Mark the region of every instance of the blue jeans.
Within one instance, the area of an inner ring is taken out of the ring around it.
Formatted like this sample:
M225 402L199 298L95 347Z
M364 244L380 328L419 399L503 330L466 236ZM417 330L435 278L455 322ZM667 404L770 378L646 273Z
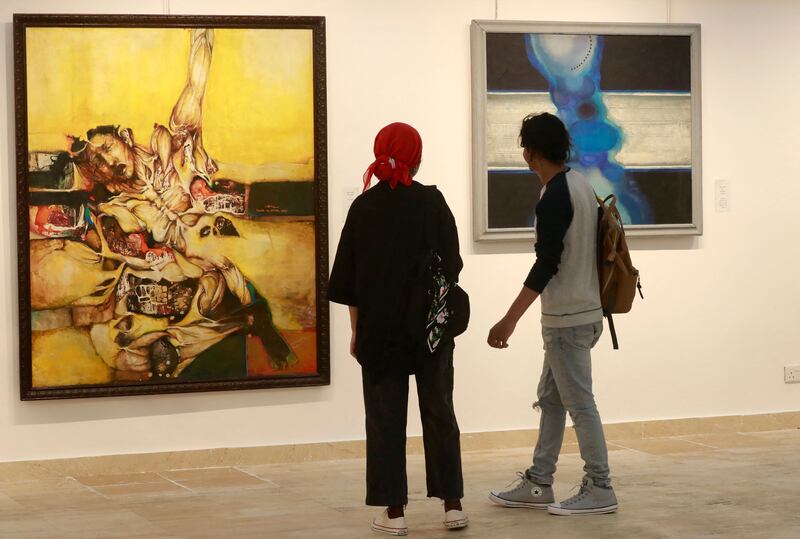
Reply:
M584 470L587 477L591 478L594 484L603 487L610 486L607 448L601 421L592 391L591 360L591 350L599 339L603 329L602 321L593 324L564 328L542 328L545 354L543 370L538 388L538 402L533 405L541 410L539 434L533 457L533 466L528 469L527 476L537 484L552 485L565 430L566 412L570 413L576 433L581 456L585 463Z

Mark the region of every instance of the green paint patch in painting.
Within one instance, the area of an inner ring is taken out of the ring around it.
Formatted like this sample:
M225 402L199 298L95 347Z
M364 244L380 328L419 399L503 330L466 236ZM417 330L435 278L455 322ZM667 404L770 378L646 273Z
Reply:
M247 207L248 215L255 218L262 217L291 216L311 216L315 215L314 204L314 182L287 182L264 182L253 184L250 188Z
M179 381L224 380L247 378L246 339L246 335L232 335L212 346L199 355L187 368L182 371L178 378Z

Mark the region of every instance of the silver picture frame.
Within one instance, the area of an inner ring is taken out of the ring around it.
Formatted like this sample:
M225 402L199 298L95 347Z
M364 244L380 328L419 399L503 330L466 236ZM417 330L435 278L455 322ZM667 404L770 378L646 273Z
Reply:
M616 42L626 42L621 36L685 36L688 40L688 51L684 40L680 40L688 58L679 60L671 59L671 63L687 61L691 64L683 68L684 78L690 75L689 92L683 91L679 95L664 91L661 95L680 98L680 111L674 114L680 131L684 136L673 136L673 140L681 144L680 161L686 161L689 156L689 162L657 168L662 172L658 183L648 185L678 185L666 183L670 178L680 176L680 200L669 200L668 193L656 191L656 197L678 208L660 212L668 217L679 214L674 223L652 217L656 210L650 211L648 222L636 223L631 217L625 234L635 237L694 236L702 234L702 161L700 24L629 24L577 23L474 20L471 25L473 230L475 242L504 242L518 240L530 241L536 236L532 221L520 226L490 222L489 199L489 136L497 138L497 126L487 114L487 102L496 92L490 92L487 83L488 62L493 60L487 56L487 36L494 34L538 34L548 36L616 37ZM497 195L493 203L499 221L507 220L504 202L513 203L514 193ZM504 127L505 155L511 155L511 123ZM625 168L626 176L629 170L653 175L656 167ZM646 92L625 91L621 92L643 99ZM523 172L524 164L518 147L519 162L517 172ZM495 69L492 75L495 79L504 71ZM517 134L524 114L520 114L516 128ZM622 62L618 72L631 67ZM606 155L616 156L620 146ZM606 93L601 87L595 90L598 95ZM558 108L552 102L552 92L550 105L554 112ZM527 179L538 183L532 173ZM660 76L667 79L671 73L665 73ZM540 91L540 98L548 92ZM535 199L528 204L535 206ZM658 148L651 150L654 156Z

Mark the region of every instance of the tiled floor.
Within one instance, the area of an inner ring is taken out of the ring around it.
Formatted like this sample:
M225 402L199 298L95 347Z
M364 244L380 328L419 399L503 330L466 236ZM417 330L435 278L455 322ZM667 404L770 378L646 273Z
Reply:
M463 503L473 522L467 530L448 533L441 528L441 503L424 498L424 462L418 454L409 457L410 503L406 513L412 537L549 538L591 537L596 538L800 538L800 429L758 433L719 434L613 441L609 444L612 470L621 508L617 514L579 517L552 517L541 511L500 509L486 500L487 490L505 486L529 460L529 448L465 452L464 467L467 494ZM379 537L367 528L377 509L363 507L363 460L357 459L285 465L276 464L117 475L77 477L0 482L0 538L112 538L245 537L250 538L313 537L336 538ZM564 498L582 474L576 446L568 444L560 464L556 493Z

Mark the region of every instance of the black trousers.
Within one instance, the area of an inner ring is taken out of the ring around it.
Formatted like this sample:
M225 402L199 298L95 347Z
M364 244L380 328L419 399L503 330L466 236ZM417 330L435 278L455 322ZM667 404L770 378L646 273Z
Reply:
M409 375L390 372L377 373L363 368L362 372L366 422L367 454L367 487L366 504L376 506L393 506L406 505L408 500L406 465L406 429L408 405ZM438 356L418 363L415 372L423 433L426 470L427 496L448 500L463 498L463 483L460 448L460 433L453 406L453 350L452 345Z

